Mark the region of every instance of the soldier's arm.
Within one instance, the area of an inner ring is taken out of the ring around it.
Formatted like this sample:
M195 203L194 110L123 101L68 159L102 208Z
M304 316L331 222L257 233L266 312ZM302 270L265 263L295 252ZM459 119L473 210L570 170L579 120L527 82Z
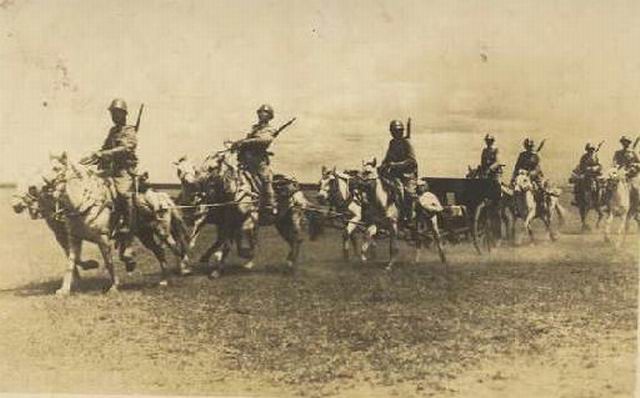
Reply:
M266 130L262 131L254 136L248 137L242 140L236 142L234 145L236 149L248 147L261 146L266 146L270 145L274 138L275 131L271 129Z
M137 138L135 135L135 131L133 127L127 127L127 130L117 142L115 147L113 148L100 151L100 156L108 158L121 154L126 153L133 153L137 146Z

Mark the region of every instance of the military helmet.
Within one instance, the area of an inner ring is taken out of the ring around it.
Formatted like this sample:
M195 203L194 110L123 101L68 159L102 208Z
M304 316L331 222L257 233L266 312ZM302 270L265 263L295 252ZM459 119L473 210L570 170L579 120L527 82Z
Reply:
M528 148L532 147L530 148L534 147L535 143L533 139L529 138L525 138L524 143L523 141L523 146L528 149Z
M484 138L485 141L495 141L495 137L491 134L486 134Z
M272 119L274 115L274 111L273 109L270 105L266 104L262 104L257 110L256 113L258 113L265 112L269 114Z
M390 131L404 131L404 125L402 121L398 120L392 120L389 127Z
M122 99L119 98L115 98L111 103L108 109L110 111L112 111L116 109L119 109L127 113L128 113L128 110L126 102Z
M589 142L587 142L585 146L585 151L594 150L596 149L595 145L593 143Z
M626 142L628 144L629 144L633 141L628 137L623 135L620 139L620 142L624 144Z

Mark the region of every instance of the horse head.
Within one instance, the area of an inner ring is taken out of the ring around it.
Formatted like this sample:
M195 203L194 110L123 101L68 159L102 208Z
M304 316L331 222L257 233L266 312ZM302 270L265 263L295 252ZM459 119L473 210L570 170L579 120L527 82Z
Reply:
M605 178L607 190L611 191L618 188L619 186L624 185L626 186L627 182L627 172L622 168L618 167L614 167L609 170L606 174Z
M196 169L194 165L189 161L186 155L181 157L176 161L173 162L173 164L176 168L177 175L182 184L186 184L191 185L196 184L199 178L199 173Z
M321 171L321 177L319 183L319 188L317 193L317 197L321 204L326 203L329 199L332 193L332 189L333 183L337 178L336 174L336 170L335 166L331 169L330 169L323 165Z
M515 177L514 182L514 193L524 193L528 191L533 191L533 184L529 175L526 170L520 170Z
M28 210L29 215L33 219L37 219L41 217L45 209L42 208L42 197L45 193L42 189L43 183L29 182L19 184L11 199L11 205L15 213L18 214L22 213L24 210Z
M366 180L374 180L379 177L377 165L377 158L373 157L375 158L365 161L364 159L362 162L362 177Z

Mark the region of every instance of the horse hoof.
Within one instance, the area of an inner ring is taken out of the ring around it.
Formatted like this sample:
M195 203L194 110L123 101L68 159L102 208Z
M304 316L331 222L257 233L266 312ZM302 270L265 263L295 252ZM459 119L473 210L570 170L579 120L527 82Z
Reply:
M159 282L159 286L163 287L167 287L168 285L168 281L166 280L162 280Z
M56 289L55 295L59 297L65 297L70 295L70 291L62 289L58 289L57 291Z
M116 295L120 293L120 292L118 288L119 287L113 286L109 288L105 291L105 294L112 295Z
M253 260L252 260L248 262L244 264L243 263L243 268L247 270L252 270L254 268L255 264Z
M385 271L387 272L389 272L393 271L393 264L389 264L385 267Z
M211 272L209 276L210 279L219 279L221 276L221 272L219 270L215 270Z
M190 267L180 268L180 275L183 276L189 276L193 274L193 272L191 268Z

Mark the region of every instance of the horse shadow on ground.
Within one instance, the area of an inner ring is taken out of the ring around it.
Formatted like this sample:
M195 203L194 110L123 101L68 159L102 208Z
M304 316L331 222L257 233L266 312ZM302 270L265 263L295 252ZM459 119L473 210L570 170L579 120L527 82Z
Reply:
M62 278L52 278L50 279L42 280L30 282L20 286L4 289L0 289L0 294L12 294L18 297L28 297L51 296L55 295L57 290L62 286ZM85 294L89 293L100 293L105 291L108 285L108 281L106 277L94 276L86 276L77 281L73 292Z

